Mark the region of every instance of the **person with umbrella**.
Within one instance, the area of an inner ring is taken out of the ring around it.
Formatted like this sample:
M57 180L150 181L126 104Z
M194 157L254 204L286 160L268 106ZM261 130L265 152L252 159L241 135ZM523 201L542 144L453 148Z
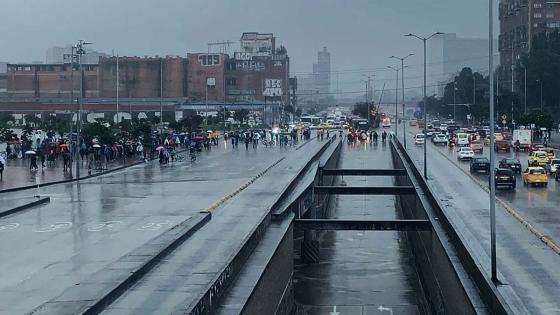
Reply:
M38 170L37 161L36 152L32 150L29 150L25 152L25 155L28 155L30 158L30 171Z
M165 152L164 154L165 148L163 146L159 146L154 150L158 151L159 162L160 164L164 164L165 160Z

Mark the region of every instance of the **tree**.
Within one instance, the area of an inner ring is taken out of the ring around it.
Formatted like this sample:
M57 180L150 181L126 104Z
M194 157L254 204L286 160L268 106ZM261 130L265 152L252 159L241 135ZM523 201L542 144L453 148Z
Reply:
M36 127L39 126L42 122L43 121L34 114L26 114L24 117L24 119L27 125L32 125Z
M249 114L249 111L245 109L241 109L236 111L235 111L233 115L234 120L238 121L242 123L244 123L243 122Z
M0 125L2 126L6 126L10 123L12 123L12 125L15 121L15 119L11 113L5 112L0 112Z
M87 123L82 126L81 134L86 142L91 142L93 138L97 138L101 144L113 144L116 140L116 138L111 131L110 128L106 127L105 123L102 121L98 121L94 123Z
M301 108L297 108L295 112L295 116L300 117L301 117L302 113L302 112Z
M11 129L5 128L1 127L3 128L0 128L0 142L6 142L17 138L17 135Z
M284 111L291 114L294 114L295 111L293 106L291 105L287 105L284 107Z

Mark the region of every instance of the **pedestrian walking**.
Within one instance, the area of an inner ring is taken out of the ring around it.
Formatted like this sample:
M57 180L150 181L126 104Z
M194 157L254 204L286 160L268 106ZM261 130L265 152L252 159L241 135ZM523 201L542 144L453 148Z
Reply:
M3 156L0 155L0 181L4 180L3 179L3 170L4 172L6 162Z
M37 162L37 158L35 154L29 154L30 156L30 169L31 171L36 170L34 171L38 170Z

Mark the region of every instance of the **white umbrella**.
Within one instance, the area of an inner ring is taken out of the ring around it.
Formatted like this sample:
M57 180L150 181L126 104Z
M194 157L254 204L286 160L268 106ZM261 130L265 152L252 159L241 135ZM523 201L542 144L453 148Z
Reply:
M157 147L155 150L159 150L157 151L162 150L166 149L162 146Z
M102 147L98 144L95 144L91 147L98 148Z
M34 155L38 153L32 150L29 150L24 153L27 155Z

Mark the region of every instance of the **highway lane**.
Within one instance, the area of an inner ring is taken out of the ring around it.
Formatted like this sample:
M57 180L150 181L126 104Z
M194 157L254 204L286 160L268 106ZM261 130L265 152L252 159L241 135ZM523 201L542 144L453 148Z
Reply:
M496 190L496 196L501 200L521 214L525 219L533 224L540 231L554 240L556 244L560 244L560 218L558 205L560 204L560 182L556 182L553 177L549 178L548 186L524 186L521 175L516 175L517 181L516 190L512 191L506 188L500 188ZM451 151L448 147L438 146L434 146L430 141L428 145L435 149L463 171L470 173L469 165L469 161L457 161L456 149ZM512 157L520 160L523 169L527 168L528 158L528 153L524 152L515 152L500 152L496 154L496 168L500 159ZM471 173L480 185L488 185L488 175L483 173ZM476 153L476 156L485 156L489 158L490 148L486 146L482 155ZM458 169L455 176L464 176ZM409 140L413 135L409 134ZM427 165L431 166L429 160ZM416 127L416 132L420 132Z
M0 310L0 314L19 314L28 312L37 306L59 295L66 289L75 285L137 247L197 213L221 197L233 191L280 158L292 152L294 148L267 148L261 147L256 150L241 148L234 150L222 141L219 147L213 147L212 152L202 152L195 164L185 162L161 167L157 162L137 166L110 174L78 182L41 188L41 194L51 196L51 203L0 219ZM27 197L37 192L28 190L3 195L0 199L9 198Z
M496 207L497 225L497 253L499 278L506 284L498 287L501 292L507 296L512 297L507 301L520 311L534 314L555 314L560 312L560 276L557 271L557 266L560 261L560 257L507 212L505 208L498 203ZM428 145L428 166L429 182L444 205L444 209L452 221L467 241L473 252L482 264L488 274L490 273L490 266L489 195L479 184L458 169L465 166L457 164L455 159L446 157L447 152L441 155L440 150L448 150ZM408 150L419 167L423 165L423 146L408 145ZM500 191L499 194L506 194L510 193ZM519 194L523 195L520 189Z

